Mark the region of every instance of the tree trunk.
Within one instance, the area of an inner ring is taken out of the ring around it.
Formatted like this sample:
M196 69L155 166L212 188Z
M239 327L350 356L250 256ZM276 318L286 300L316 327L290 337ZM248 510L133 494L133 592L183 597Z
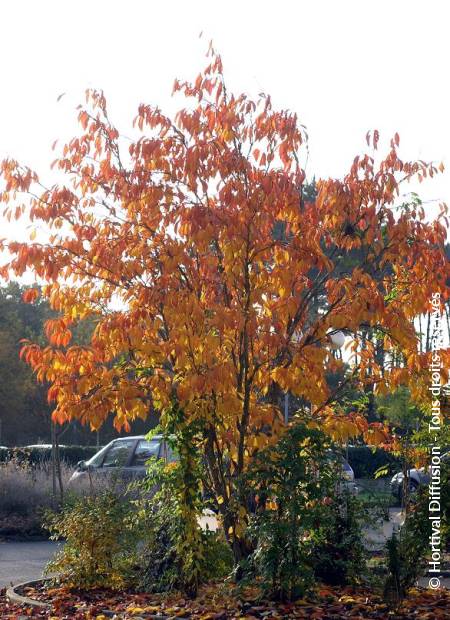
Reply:
M52 501L53 509L56 509L56 497L57 493L56 489L57 485L56 478L57 478L56 473L56 432L55 425L53 421L51 421L51 433L52 453L51 451L52 457Z
M238 566L240 562L251 554L254 550L249 541L245 539L245 534L241 536L236 535L235 528L237 520L236 504L243 505L248 512L249 498L245 497L245 492L239 486L238 479L231 470L231 464L225 461L223 453L219 453L215 437L215 428L211 425L205 432L206 438L205 455L210 487L216 499L221 498L219 506L225 538L233 554L234 564L237 568L236 579L242 578L242 572Z
M62 505L64 498L64 491L62 477L61 465L61 461L59 445L59 439L57 433L55 433L56 442L55 446L56 450L55 449L56 463L56 472L58 481L59 491L59 500Z
M52 453L52 494L53 496L52 501L54 509L58 504L62 504L64 497L64 491L62 478L60 453L59 446L59 441L55 423L52 420L51 425ZM57 486L59 490L59 500L57 500Z
M249 557L254 550L249 541L243 536L236 535L234 528L236 521L235 515L228 512L223 517L223 523L224 533L233 555L235 570L235 577L237 581L241 580L243 576L243 570L241 564L242 561Z

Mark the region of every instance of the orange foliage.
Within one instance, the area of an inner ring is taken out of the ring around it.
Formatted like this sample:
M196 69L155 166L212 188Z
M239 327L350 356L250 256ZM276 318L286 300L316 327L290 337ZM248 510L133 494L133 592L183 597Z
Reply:
M386 352L404 355L405 367L379 368L373 346L359 347L352 374L360 386L369 381L387 391L400 383L411 384L419 397L424 394L427 357L419 354L412 319L425 310L432 291L447 299L449 269L443 249L447 233L446 207L437 219L428 222L421 206L395 210L402 181L436 175L435 165L400 160L396 134L385 157L375 159L379 133L367 134L371 153L356 158L345 178L320 180L315 201L304 199L305 174L297 157L307 137L295 114L274 110L267 95L253 101L244 95L235 96L226 90L220 58L212 51L210 64L193 84L175 82L174 91L191 100L172 120L155 107L141 105L134 123L141 135L124 150L124 141L108 118L104 94L88 90L86 106L79 110L80 135L64 146L54 165L69 181L43 190L35 173L10 159L1 163L2 197L7 218L28 217L48 232L48 243L5 243L11 257L0 272L5 277L31 272L44 284L42 294L61 317L47 323L48 347L26 342L23 355L41 381L50 382L49 399L55 401L55 420L62 421L75 418L98 428L112 411L118 427L137 417L146 418L151 405L162 411L176 398L190 420L200 418L217 430L217 444L227 448L241 466L252 449L259 449L269 435L276 435L282 424L277 405L265 398L274 384L312 403L318 419L340 440L362 432L373 444L386 442L386 429L351 418L332 417L334 396L326 382L327 369L339 370L343 363L330 354L327 333L332 329L344 329L358 346L364 326L378 329ZM71 325L89 317L96 325L89 347L70 346ZM353 254L358 259L354 269L342 268ZM25 298L32 303L36 294L30 289ZM318 298L324 311L316 312ZM284 233L274 235L277 225Z

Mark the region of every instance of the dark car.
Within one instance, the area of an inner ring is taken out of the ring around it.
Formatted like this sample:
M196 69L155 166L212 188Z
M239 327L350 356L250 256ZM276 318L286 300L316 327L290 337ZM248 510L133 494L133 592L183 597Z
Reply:
M176 460L176 456L161 435L156 435L148 439L144 435L116 439L112 441L87 461L80 461L77 466L69 481L69 486L72 488L88 484L94 479L98 482L104 481L108 484L115 481L127 483L145 477L146 469L146 462L152 457L165 459L167 463Z

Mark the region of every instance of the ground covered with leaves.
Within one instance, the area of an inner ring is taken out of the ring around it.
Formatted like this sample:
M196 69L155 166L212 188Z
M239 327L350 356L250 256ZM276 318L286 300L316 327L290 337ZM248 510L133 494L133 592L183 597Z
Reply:
M189 600L175 594L165 595L151 595L99 590L92 590L88 592L72 591L63 588L47 589L27 588L23 595L43 601L51 600L51 609L19 606L8 602L3 591L0 601L0 618L7 620L23 620L27 618L45 618L53 620L105 620L109 618L124 619L138 618L167 620L178 618L187 618L207 620L285 618L305 618L321 620L335 620L350 618L361 620L372 619L406 619L437 620L449 617L450 594L448 590L433 591L421 589L412 589L407 599L395 610L389 609L379 596L360 588L328 589L319 589L315 595L289 603L261 600L255 588L238 590L231 586L208 585L202 588L196 600Z

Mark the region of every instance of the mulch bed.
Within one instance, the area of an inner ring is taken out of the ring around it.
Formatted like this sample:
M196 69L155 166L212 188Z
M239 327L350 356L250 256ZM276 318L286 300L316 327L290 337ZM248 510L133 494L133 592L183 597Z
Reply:
M64 588L53 588L47 589L45 585L24 589L21 594L40 601L51 601L52 609L42 609L15 605L8 602L3 591L0 597L0 618L6 620L24 620L28 618L45 618L53 620L106 620L111 617L119 620L143 618L147 620L173 620L177 618L213 620L289 618L306 618L310 620L340 620L346 618L357 620L381 619L392 620L402 619L431 620L449 618L450 592L446 590L432 591L420 589L412 590L407 600L394 612L376 595L360 588L320 589L314 597L299 600L291 604L257 600L255 590L248 589L237 594L232 587L211 584L202 588L196 600L188 600L176 594L164 595L134 594L130 592L116 592L104 590L70 591Z

